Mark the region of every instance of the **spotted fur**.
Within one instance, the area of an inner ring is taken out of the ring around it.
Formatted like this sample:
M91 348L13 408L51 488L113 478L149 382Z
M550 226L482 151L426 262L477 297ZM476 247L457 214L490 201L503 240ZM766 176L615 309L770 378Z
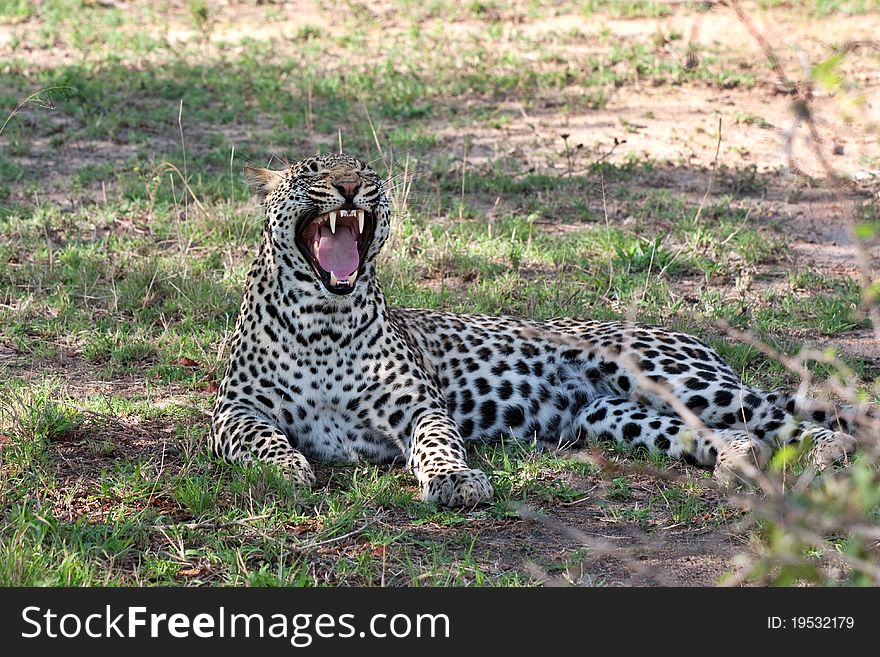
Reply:
M296 482L310 487L315 479L307 458L334 461L405 462L417 479L422 499L449 506L471 506L492 498L492 488L484 472L467 465L465 441L515 437L545 446L565 447L601 440L656 451L714 470L725 482L755 474L779 446L811 438L815 460L820 466L847 457L856 443L846 432L849 411L818 407L808 400L765 392L746 385L710 346L690 335L638 324L567 319L539 322L516 318L458 315L422 309L388 308L375 274L376 259L390 231L391 211L380 180L370 168L354 158L339 155L308 158L279 171L248 169L246 175L265 205L266 221L258 254L249 274L226 369L215 406L210 441L213 451L230 462L267 461L282 466ZM368 213L355 283L341 291L328 283L328 276L296 239L307 223L344 207Z

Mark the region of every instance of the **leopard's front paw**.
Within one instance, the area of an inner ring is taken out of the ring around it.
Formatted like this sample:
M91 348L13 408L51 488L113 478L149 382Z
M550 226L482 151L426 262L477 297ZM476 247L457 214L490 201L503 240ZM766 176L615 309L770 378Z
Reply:
M845 433L822 428L804 434L804 439L810 439L812 443L810 454L811 461L820 469L839 462L845 462L851 454L855 452L857 444L856 439Z
M305 457L298 452L284 455L283 460L278 463L284 470L286 477L293 483L300 486L311 488L315 485L316 479L312 468Z
M734 438L728 442L719 450L713 474L715 479L724 486L731 487L751 486L759 477L761 472L770 460L772 453L771 448L761 440L743 434L741 437Z
M473 507L490 500L493 494L493 490L485 473L477 469L468 469L459 471L443 473L431 477L422 488L421 500L429 502L434 502L441 506L454 507Z

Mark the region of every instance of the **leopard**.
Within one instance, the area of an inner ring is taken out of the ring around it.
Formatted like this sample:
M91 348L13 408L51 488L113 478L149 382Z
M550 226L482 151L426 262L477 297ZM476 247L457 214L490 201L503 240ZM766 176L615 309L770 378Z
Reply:
M460 314L431 309L389 306L376 273L380 253L392 230L390 183L365 162L349 154L318 154L273 169L247 165L243 173L265 214L258 252L249 271L213 412L208 440L213 454L229 463L278 465L293 484L311 488L317 483L311 462L404 464L414 477L420 500L441 506L473 508L492 499L494 490L485 471L469 466L467 443L517 440L540 449L568 450L604 442L626 449L644 449L711 470L721 485L755 480L778 450L789 445L802 449L819 469L848 459L856 449L857 407L823 402L792 392L768 392L747 383L707 342L686 333L632 321L561 318L540 321L521 317Z

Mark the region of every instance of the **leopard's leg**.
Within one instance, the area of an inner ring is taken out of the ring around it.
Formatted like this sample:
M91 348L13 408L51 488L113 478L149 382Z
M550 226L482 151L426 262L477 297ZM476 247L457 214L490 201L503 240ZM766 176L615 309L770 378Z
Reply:
M817 466L821 468L837 463L847 463L851 455L856 451L858 443L857 439L851 435L840 431L836 431L811 421L807 420L799 422L796 432L788 444L799 444L804 441L808 440L810 445L809 459Z
M876 406L868 404L853 405L836 403L784 392L776 391L767 393L767 399L772 403L798 418L810 421L833 431L838 431L857 437L871 436L880 426L880 413Z
M480 470L470 468L467 463L464 442L453 420L442 410L422 413L414 419L411 442L403 448L409 466L419 483L422 500L450 507L471 507L491 499L493 491L485 474Z
M764 442L774 451L783 445L800 444L806 437L811 439L811 460L817 465L823 467L837 461L844 460L855 450L856 440L847 433L820 426L809 420L803 420L791 414L780 402L781 396L744 385L722 380L711 382L702 381L687 373L667 380L670 392L690 408L706 426L716 430L731 430L745 433L750 439ZM660 397L648 394L648 404L659 410L668 409L666 402Z
M849 433L853 430L855 411L852 407L845 407L795 394L782 391L775 391L766 393L767 401L796 417L812 421L817 424L833 430Z
M856 440L846 433L821 426L811 420L803 420L788 412L781 403L778 395L743 385L738 388L727 385L723 387L711 387L700 391L701 399L712 401L704 406L692 404L694 397L685 390L673 388L672 392L682 398L706 425L716 430L730 430L744 433L752 440L762 441L773 451L785 445L800 445L806 438L810 440L810 460L820 468L845 459L855 451ZM741 474L744 478L750 467L746 466ZM731 458L731 462L737 463L739 459ZM740 471L738 464L734 469Z
M643 446L652 451L658 451L693 464L709 468L714 467L719 478L726 481L745 477L752 478L769 461L771 450L767 443L735 429L692 428L676 416L660 412L652 408L623 398L613 397L599 397L581 411L577 419L577 425L583 438L590 440L612 439L619 444L628 447Z
M775 449L787 445L799 445L806 440L810 441L810 460L819 467L824 467L836 462L844 461L856 450L857 440L841 428L851 426L847 423L833 422L830 412L826 409L821 417L826 425L820 424L813 419L803 419L789 411L789 398L775 393L770 393L744 386L740 394L734 397L732 414L737 420L733 423L725 422L728 427L745 431L766 442Z
M231 463L247 463L259 460L280 466L290 480L297 484L309 487L314 486L315 480L313 471L305 456L292 446L287 436L271 423L250 413L245 409L230 407L225 407L221 404L214 413L210 438L210 443L213 453Z

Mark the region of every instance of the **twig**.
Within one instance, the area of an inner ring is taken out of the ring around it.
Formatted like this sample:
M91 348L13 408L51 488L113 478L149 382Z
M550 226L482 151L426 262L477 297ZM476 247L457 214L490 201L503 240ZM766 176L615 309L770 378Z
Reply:
M1 136L6 126L19 111L28 104L32 102L39 104L48 109L54 109L50 96L46 96L46 100L42 100L42 95L54 91L66 90L72 95L78 93L77 88L65 85L60 86L54 86L41 89L18 102L16 106L7 117L0 128L0 134Z
M585 496L573 501L561 502L561 506L574 506L582 503L587 500L594 499L589 494L598 488L601 484L597 484L585 491Z
M809 80L801 89L787 77L772 46L761 32L757 30L738 0L731 0L733 8L739 19L760 46L782 85L795 97L794 110L797 118L805 122L810 133L813 152L825 172L826 180L833 192L836 200L849 208L847 226L848 236L853 245L859 264L860 281L862 293L862 303L870 317L875 339L880 342L880 307L869 295L869 289L873 282L873 268L871 255L856 233L854 216L851 200L844 196L842 181L824 154L822 148L824 141L815 124L811 104L813 99L812 86Z
M694 225L698 224L705 204L713 186L717 173L717 165L720 151L720 147L722 140L722 119L719 115L718 120L718 136L716 145L716 149L712 165L711 174L704 194L699 205L693 221Z
M611 232L610 223L607 206L607 197L605 183L604 172L600 170L600 183L603 208L603 212L606 230L606 235L610 241ZM608 252L608 286L603 295L604 297L610 292L614 275L613 259L611 253L611 249Z
M251 516L237 520L224 522L208 521L189 523L155 523L148 525L150 528L162 530L172 528L179 528L191 530L200 529L224 529L236 526L246 525L251 522L269 517L272 515L267 513L262 515Z
M294 544L294 549L301 551L313 550L317 548L338 542L340 542L364 532L370 523L366 520L361 527L343 535L316 542L299 545Z
M177 174L195 204L207 218L211 218L211 215L199 200L189 183L184 174L180 171L178 167L170 162L167 161L160 163L157 175L162 176L167 172L173 172Z

